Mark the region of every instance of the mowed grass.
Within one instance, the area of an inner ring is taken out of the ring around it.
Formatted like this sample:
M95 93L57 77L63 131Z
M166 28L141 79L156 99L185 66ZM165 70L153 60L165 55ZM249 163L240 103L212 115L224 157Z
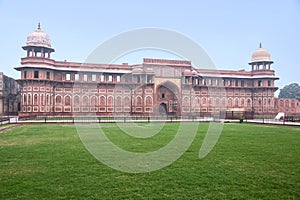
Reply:
M300 127L272 126L248 124L225 124L218 142L212 151L203 159L198 158L199 151L209 125L208 123L200 123L196 138L188 150L174 163L160 170L152 172L135 174L122 172L112 169L96 160L84 147L73 125L28 125L0 134L0 199L300 199ZM165 125L159 134L147 139L133 138L123 133L116 124L100 124L107 135L115 144L129 151L137 152L154 151L169 143L176 133L179 124L170 123Z

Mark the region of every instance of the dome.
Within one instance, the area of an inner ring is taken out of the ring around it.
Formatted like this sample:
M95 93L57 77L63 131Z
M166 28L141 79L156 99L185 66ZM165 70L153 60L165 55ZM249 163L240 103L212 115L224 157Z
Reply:
M273 62L270 58L270 53L264 49L263 50L262 45L260 42L260 45L258 49L252 54L251 62L249 63L258 62Z
M43 32L40 27L40 23L39 22L37 30L31 33L27 36L27 40L26 44L27 46L31 46L44 47L51 48L50 38L49 35Z

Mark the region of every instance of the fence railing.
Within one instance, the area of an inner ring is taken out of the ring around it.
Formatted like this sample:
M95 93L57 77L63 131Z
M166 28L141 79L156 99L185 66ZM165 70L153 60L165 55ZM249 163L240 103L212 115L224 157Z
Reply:
M287 116L282 120L274 120L275 116L270 115L266 116L254 115L254 112L245 112L231 111L220 112L220 116L208 116L210 115L203 116L199 115L181 116L169 116L165 115L161 116L31 116L15 118L13 121L12 118L6 117L0 117L0 125L10 123L28 123L32 122L43 123L78 123L76 122L85 123L100 123L104 122L108 123L119 122L143 122L147 123L152 122L170 122L193 121L228 121L232 121L236 120L242 122L248 122L269 123L273 122L276 124L285 124L285 122L300 122L300 116Z
M8 117L0 117L0 125L7 124L11 123L10 122L10 118Z

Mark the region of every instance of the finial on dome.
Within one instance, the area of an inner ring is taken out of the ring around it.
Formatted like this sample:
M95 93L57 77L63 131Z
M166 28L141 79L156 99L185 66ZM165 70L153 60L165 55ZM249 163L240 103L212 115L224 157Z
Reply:
M38 22L38 30L42 29L40 27L40 22Z
M259 48L262 48L262 43L260 42Z

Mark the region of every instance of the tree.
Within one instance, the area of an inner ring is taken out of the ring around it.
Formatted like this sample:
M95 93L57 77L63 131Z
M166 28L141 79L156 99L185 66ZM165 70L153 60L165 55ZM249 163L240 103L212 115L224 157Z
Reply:
M292 83L290 84L283 87L285 88L280 89L279 98L295 98L299 100L300 102L300 85L297 83Z

